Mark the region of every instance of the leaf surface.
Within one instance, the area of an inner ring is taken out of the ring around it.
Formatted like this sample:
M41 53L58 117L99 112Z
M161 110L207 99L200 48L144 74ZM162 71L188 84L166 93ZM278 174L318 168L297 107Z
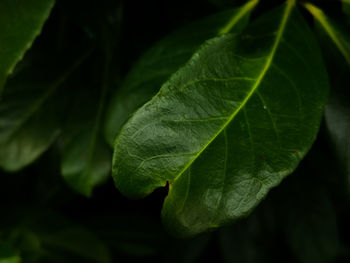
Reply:
M174 234L180 236L190 236L228 223L247 215L266 195L269 190L280 183L282 179L293 171L308 151L316 138L328 93L328 79L317 43L307 25L295 7L294 2L290 0L286 4L263 15L253 23L240 35L226 34L207 41L192 57L188 63L174 74L162 87L156 96L137 111L122 128L116 140L113 162L113 173L116 186L124 194L130 197L142 197L152 192L155 188L169 184L169 193L163 205L162 216L167 228Z
M129 116L157 93L164 82L186 62L204 41L222 33L229 32L239 32L245 27L248 21L250 13L258 1L254 0L249 2L241 8L223 12L204 19L176 31L157 43L141 57L123 82L122 87L115 92L112 98L107 114L105 126L105 137L108 143L113 146L113 142L117 133Z
M16 64L21 60L25 53L31 46L36 36L40 34L42 26L48 17L54 4L54 0L19 0L15 1L11 0L2 0L0 3L0 95L8 75L11 74Z

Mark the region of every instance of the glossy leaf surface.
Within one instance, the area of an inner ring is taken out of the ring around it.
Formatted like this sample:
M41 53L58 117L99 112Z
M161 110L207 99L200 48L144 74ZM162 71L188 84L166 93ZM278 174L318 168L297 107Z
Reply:
M157 43L147 52L142 56L127 76L122 85L114 94L109 107L105 127L105 136L109 144L112 145L116 135L124 123L131 114L154 96L159 90L162 84L187 61L201 44L206 40L224 32L238 32L242 30L248 21L250 13L258 2L254 0L249 2L240 9L226 11L201 20L176 31Z
M121 192L130 197L142 197L152 192L155 188L169 184L169 193L164 204L162 214L165 224L172 233L181 236L190 236L225 224L247 215L266 195L271 188L279 184L282 179L293 171L310 148L316 137L328 92L328 79L318 47L306 23L295 8L294 1L288 1L285 5L263 15L254 22L240 35L226 34L207 41L192 57L188 63L173 75L162 87L159 93L135 113L123 127L116 140L113 164L113 173L116 186Z
M20 61L25 53L31 46L36 36L40 34L42 26L48 17L54 4L54 0L21 0L17 1L9 0L2 0L0 3L0 95L7 77L13 70L18 61Z

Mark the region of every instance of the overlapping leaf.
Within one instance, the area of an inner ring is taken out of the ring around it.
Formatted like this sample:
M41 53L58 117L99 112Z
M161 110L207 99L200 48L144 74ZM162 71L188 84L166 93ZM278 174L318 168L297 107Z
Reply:
M231 31L236 33L242 30L247 23L251 11L258 1L254 0L249 2L240 9L226 11L194 23L176 31L157 43L145 54L140 59L126 78L121 88L116 91L111 101L108 112L105 127L105 136L109 144L112 145L116 135L123 124L132 113L155 95L166 80L187 61L199 46L206 40L220 34Z
M0 95L7 77L13 70L18 61L21 60L25 52L32 44L37 35L39 34L44 23L48 17L55 0L20 0L16 1L8 0L2 0L0 3Z
M328 79L317 43L307 25L296 9L293 0L289 0L285 5L263 15L252 24L240 35L226 34L207 41L192 57L188 63L173 75L162 87L156 96L137 111L122 128L116 140L113 164L113 172L116 185L125 195L132 197L143 197L169 181L169 193L164 204L162 214L164 222L171 232L180 236L190 236L222 225L247 215L266 195L271 188L279 184L282 179L293 171L310 148L316 137L328 92Z

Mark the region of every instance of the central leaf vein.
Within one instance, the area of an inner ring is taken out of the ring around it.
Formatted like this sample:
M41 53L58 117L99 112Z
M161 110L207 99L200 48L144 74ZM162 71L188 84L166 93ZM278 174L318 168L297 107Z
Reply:
M286 8L284 13L282 17L281 23L277 32L276 38L270 53L267 58L266 62L262 70L253 86L237 109L233 112L229 118L218 131L209 142L202 147L202 148L195 156L179 173L175 178L174 181L186 171L192 164L202 153L216 138L220 134L221 134L236 116L244 107L255 92L262 82L265 76L272 64L275 55L282 38L288 19L290 15L295 2L295 0L288 0Z

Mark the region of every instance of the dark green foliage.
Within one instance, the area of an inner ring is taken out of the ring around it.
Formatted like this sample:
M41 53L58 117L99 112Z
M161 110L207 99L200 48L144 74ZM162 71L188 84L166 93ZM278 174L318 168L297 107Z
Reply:
M0 2L0 92L5 87L0 99L0 263L93 262L202 262L210 258L213 262L281 262L322 263L349 262L350 179L350 95L348 78L350 73L349 1L313 1L309 3L293 0L259 0L242 1L210 0L174 1L111 0L93 1L5 0Z

